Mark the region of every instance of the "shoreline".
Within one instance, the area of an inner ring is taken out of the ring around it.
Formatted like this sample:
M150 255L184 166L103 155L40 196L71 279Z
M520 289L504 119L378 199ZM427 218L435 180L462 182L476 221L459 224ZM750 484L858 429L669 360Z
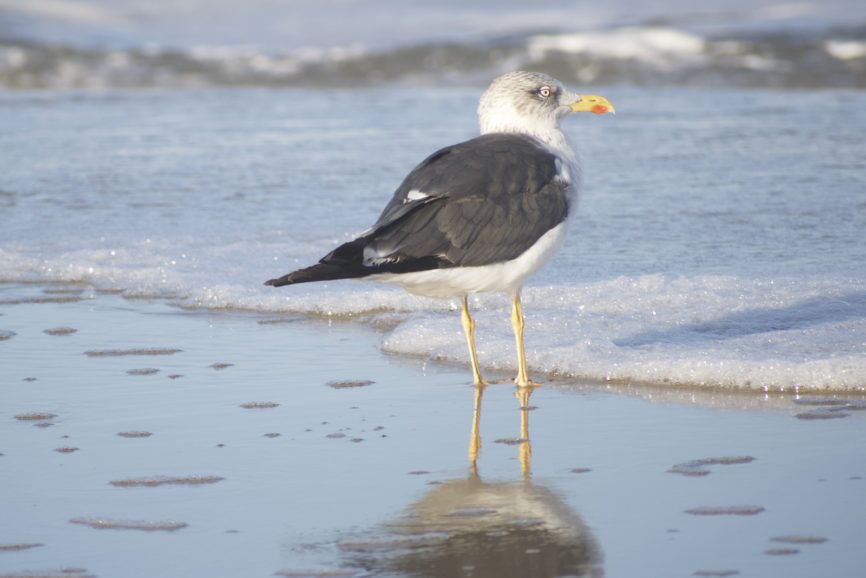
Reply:
M814 568L834 565L836 576L856 576L863 563L858 548L864 460L859 437L866 411L842 412L844 419L797 419L797 412L833 413L840 405L803 405L790 396L685 393L556 382L530 391L531 399L516 399L513 384L492 384L478 395L465 368L382 354L379 334L366 325L309 320L261 325L268 315L181 310L161 300L128 300L115 294L77 302L49 302L0 306L0 326L16 333L0 344L0 355L15 362L0 366L0 469L11 505L0 526L0 574L62 576L62 568L80 568L95 576L258 575L437 576L455 564L474 566L477 578L523 578L536 556L564 562L536 575L638 575L648 562L665 575L690 575L699 571L739 570L742 574L812 577ZM847 395L816 400L857 404ZM505 553L514 561L505 571L498 565ZM783 546L797 553L768 553Z
M19 286L50 289L44 297L35 298L39 302L68 302L83 301L101 295L117 295L128 301L159 301L184 312L209 314L213 313L256 317L259 324L279 324L301 320L314 322L355 324L370 329L381 337L379 352L385 356L436 364L451 368L469 368L468 363L446 356L398 351L386 348L384 342L389 333L404 323L415 310L390 309L386 307L375 308L356 313L323 313L303 309L275 311L265 311L248 307L193 305L182 303L185 298L171 295L134 294L123 288L106 288L84 281L0 281L0 288ZM795 386L744 386L696 382L656 381L627 378L600 379L557 371L544 371L533 367L532 359L528 359L530 371L552 385L570 387L590 387L623 391L642 390L651 395L674 398L696 394L712 397L723 395L762 396L768 399L778 397L783 400L790 396L796 399L800 396L843 397L854 399L866 399L866 384L845 388L835 388L805 385ZM512 370L498 368L494 365L484 365L482 359L482 370L496 376L498 381L504 381ZM457 311L452 300L430 300L432 312L441 313L445 306L452 311ZM488 305L498 297L485 295L483 299ZM76 295L66 295L63 288L74 288ZM90 296L81 296L88 291L92 292ZM60 289L52 293L50 288ZM459 328L456 320L453 326Z

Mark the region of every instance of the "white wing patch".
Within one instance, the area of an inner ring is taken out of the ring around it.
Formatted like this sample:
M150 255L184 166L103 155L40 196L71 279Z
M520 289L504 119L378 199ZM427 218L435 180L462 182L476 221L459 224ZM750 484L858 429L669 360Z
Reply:
M569 169L568 163L564 162L558 157L555 160L555 164L557 172L555 179L563 183L567 184L571 184L571 173Z
M363 249L363 259L362 264L366 267L371 267L389 263L398 260L395 258L390 256L390 252L377 251L368 245Z
M430 197L425 193L416 189L411 189L407 194L403 202L404 204L415 201L424 199Z

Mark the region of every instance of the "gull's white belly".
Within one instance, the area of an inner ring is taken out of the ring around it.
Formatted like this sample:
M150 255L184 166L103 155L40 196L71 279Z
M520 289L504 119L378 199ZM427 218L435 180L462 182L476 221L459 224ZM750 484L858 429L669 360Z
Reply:
M523 284L527 278L545 264L561 246L565 237L567 221L547 231L536 243L515 259L490 265L467 267L457 267L398 274L389 273L372 275L364 279L387 282L398 284L410 292L424 296L446 298L481 292L502 292L515 293Z

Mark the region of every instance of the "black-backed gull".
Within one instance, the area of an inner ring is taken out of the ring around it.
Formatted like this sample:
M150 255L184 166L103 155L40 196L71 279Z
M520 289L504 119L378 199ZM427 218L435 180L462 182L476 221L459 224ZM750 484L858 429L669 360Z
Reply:
M521 387L535 385L528 377L523 340L524 324L519 292L526 279L549 260L563 242L567 221L575 208L582 174L576 156L559 127L560 120L574 112L613 113L615 108L602 96L572 94L555 79L542 73L517 71L497 77L481 97L478 109L481 136L438 150L410 171L374 225L356 238L338 247L314 265L265 282L273 286L339 279L358 278L395 283L418 295L462 299L461 321L468 343L475 385L483 384L474 343L474 323L468 311L467 294L479 292L503 292L512 296L512 324L517 346L518 374L514 382Z

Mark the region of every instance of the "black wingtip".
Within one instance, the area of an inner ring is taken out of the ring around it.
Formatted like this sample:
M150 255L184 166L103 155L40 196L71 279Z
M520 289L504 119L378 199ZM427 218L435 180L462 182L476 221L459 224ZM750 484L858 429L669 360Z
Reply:
M280 277L266 281L263 285L277 287L281 287L294 284L351 278L364 276L369 273L361 268L351 269L341 266L324 263L320 263L309 267L297 270Z

